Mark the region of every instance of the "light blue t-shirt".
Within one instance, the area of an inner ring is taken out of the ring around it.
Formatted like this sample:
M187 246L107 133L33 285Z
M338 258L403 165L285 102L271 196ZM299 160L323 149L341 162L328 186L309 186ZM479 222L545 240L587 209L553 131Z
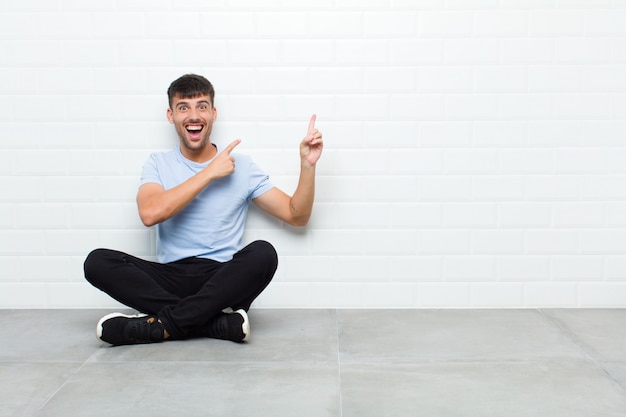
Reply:
M247 214L250 201L273 188L268 176L246 155L231 154L235 159L236 167L234 173L211 183L202 191L182 210L171 218L157 225L157 257L160 262L167 263L190 257L208 258L221 262L229 261L240 248ZM182 155L178 145L172 150L168 152L153 153L143 167L140 184L157 183L167 190L179 185L206 167L211 161L201 164L189 160Z

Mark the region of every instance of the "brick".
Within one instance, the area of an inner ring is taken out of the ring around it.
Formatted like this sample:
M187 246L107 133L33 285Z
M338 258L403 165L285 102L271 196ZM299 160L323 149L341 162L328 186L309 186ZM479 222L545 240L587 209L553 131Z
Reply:
M605 261L603 257L599 256L555 256L552 261L553 275L553 279L559 281L599 281L603 280L605 272Z
M388 53L387 44L386 40L372 39L346 40L336 40L336 55L335 59L338 64L343 65L383 65L388 63Z
M574 254L579 252L579 236L577 230L530 230L526 232L526 252L530 254Z
M344 11L322 12L314 11L309 13L309 35L314 38L321 39L353 38L362 36L363 30L363 18L361 13L355 13L352 11Z
M497 220L497 214L496 205L491 203L445 203L443 209L443 223L446 228L457 228L461 227L474 228L492 227L496 226Z
M439 150L422 149L418 150L406 150L391 150L388 155L389 161L389 169L386 171L392 174L403 174L408 175L418 173L426 173L435 174L444 172L444 154Z
M68 205L61 203L59 204L22 204L17 206L16 219L16 227L22 230L39 230L62 229L67 229L69 225L68 212Z
M252 64L261 65L274 64L277 62L280 48L278 43L274 40L228 40L228 61L230 64L241 65Z
M400 94L394 95L390 98L389 111L391 120L396 121L426 121L441 120L445 118L445 97L439 94Z
M423 122L419 124L419 133L418 142L421 147L436 147L449 148L469 146L472 140L472 124L467 122Z
M56 283L70 281L71 273L71 262L69 257L61 256L29 256L27 257L21 257L19 261L20 265L20 274L24 282L52 282Z
M498 155L496 151L483 149L473 150L447 150L444 155L444 164L446 172L452 173L479 174L492 174L498 171Z
M554 104L555 99L553 96L544 94L507 94L499 96L497 104L498 108L498 118L506 120L542 120L554 118L556 104Z
M524 293L525 305L530 308L569 308L578 306L579 300L579 285L576 283L533 283L525 284Z
M503 38L500 42L500 58L502 63L507 64L516 64L520 65L537 64L549 64L554 61L555 53L555 40L548 38L543 39L531 38Z
M580 231L581 239L581 252L587 254L618 254L623 253L626 249L626 229L596 230L589 229Z
M622 282L616 282L612 283L579 283L579 300L578 307L583 308L619 308L623 303L623 301L626 297L626 285Z
M446 96L446 110L445 115L446 119L461 121L465 120L494 120L498 119L498 96L491 94L455 94Z
M402 38L398 39L391 39L389 42L389 64L394 65L410 66L421 65L438 64L442 63L444 54L443 49L443 41L435 39L427 39Z
M416 254L416 232L412 230L402 230L396 229L394 230L370 230L364 233L364 246L363 253L366 257L382 255L393 256L408 256Z
M529 90L533 92L535 91L539 92L554 91L568 92L579 91L583 90L583 72L581 68L569 66L535 66L528 68L528 78Z
M555 58L557 62L562 63L593 64L610 62L611 53L611 43L607 39L587 37L589 38L564 38L555 40Z
M424 175L417 178L417 195L418 201L429 201L433 202L448 201L470 201L472 189L471 186L471 179L467 176L463 175L447 176L426 176Z
M498 256L497 263L498 278L500 281L521 282L549 281L551 278L551 262L549 256L533 256Z
M374 37L382 36L391 38L411 36L416 33L417 13L410 11L378 11L374 12L364 12L364 35Z
M483 283L480 282L472 284L470 288L471 298L471 306L474 308L501 308L510 305L523 305L524 301L524 285L520 283Z
M525 187L523 176L514 176L510 175L504 176L496 176L484 175L473 178L471 182L471 199L478 201L518 201L524 199Z
M417 235L417 249L419 254L425 254L429 255L438 254L448 255L455 254L469 254L471 250L471 231L460 229L458 230L420 230Z
M74 39L87 39L91 37L91 21L90 14L79 12L74 12L52 13L45 12L36 15L36 21L37 31L40 37L44 39Z
M479 67L474 69L474 82L476 90L483 92L526 92L528 83L527 78L527 72L525 68L511 67Z
M498 204L498 225L502 227L513 228L546 228L551 225L552 211L552 206L547 203L541 203L533 202L523 203L506 202Z
M442 261L441 257L435 256L425 256L397 256L389 257L389 273L393 281L408 282L417 282L440 281L442 278Z
M393 304L398 308L414 308L416 305L416 295L415 286L410 283L392 283L378 284L372 283L364 285L364 300L366 305L371 306L371 308L378 308Z
M501 150L499 155L500 171L506 174L548 174L554 172L555 165L554 160L554 151L546 149L533 150L507 150Z
M419 283L416 288L418 306L422 308L467 308L471 307L470 283Z
M474 229L472 232L472 253L477 254L509 254L518 255L524 253L524 235L522 231L516 230L486 230Z
M445 67L429 66L427 67L422 67L417 70L417 91L430 93L435 92L468 92L473 90L473 79L472 68L460 66L459 67L453 66Z
M421 200L419 185L416 185L416 179L414 175L399 175L395 174L387 176L374 176L370 177L365 180L366 186L365 191L360 198L360 200L375 202L390 202L409 203Z
M364 82L361 68L315 68L310 70L310 81L311 89L318 93L332 93L336 94L342 92L354 93L363 91Z
M204 38L208 39L225 38L244 38L253 36L255 29L255 15L253 12L241 11L231 12L214 11L209 13L204 12L199 15L199 25L200 35Z
M446 39L443 47L444 53L444 62L447 64L495 64L499 62L500 56L500 42L505 42L494 39L480 38L481 39L465 38L459 38L457 39Z
M585 28L585 14L583 11L571 10L539 10L530 12L530 34L536 36L580 36L584 34Z
M302 12L257 12L255 16L256 35L260 37L278 38L287 37L301 37L306 35L308 26L308 19L306 13Z
M419 20L418 27L420 36L441 36L445 37L456 36L468 36L472 34L473 26L473 19L471 13L455 11L424 11L419 13Z
M476 11L474 14L474 34L480 36L500 36L504 37L517 36L525 36L528 32L528 13L525 11Z
M535 176L530 176L525 178L525 198L528 200L552 201L569 200L578 200L581 192L580 178L570 176L538 175Z
M137 12L101 12L91 14L91 31L94 39L136 39L141 38L145 35L146 29L144 22L144 14ZM171 20L167 25L170 26Z
M395 203L389 209L388 225L392 228L402 228L441 227L443 215L441 209L441 204L437 203Z
M303 65L317 67L324 65L331 65L334 61L335 56L334 49L334 41L321 39L293 39L289 40L285 40L281 43L280 52L280 61L285 64L296 65Z
M496 281L496 258L491 256L458 256L456 257L446 257L444 260L444 280L447 282L461 282L484 281Z
M477 147L493 147L506 149L512 147L523 147L527 145L527 139L528 133L527 122L521 121L482 121L472 123L470 135L472 144Z
M411 68L393 68L386 67L382 68L368 68L363 71L363 91L367 93L376 93L395 92L397 93L411 91L415 91L417 83L416 80L417 76L415 70Z
M584 131L584 124L582 127L580 122L576 121L547 120L545 121L532 121L528 123L528 145L536 147L549 147L572 146L580 145L585 136Z
M594 35L619 35L623 36L626 32L623 23L626 19L626 12L623 10L616 10L606 9L604 10L592 10L587 12L585 16L586 18L586 25L585 26L587 33Z

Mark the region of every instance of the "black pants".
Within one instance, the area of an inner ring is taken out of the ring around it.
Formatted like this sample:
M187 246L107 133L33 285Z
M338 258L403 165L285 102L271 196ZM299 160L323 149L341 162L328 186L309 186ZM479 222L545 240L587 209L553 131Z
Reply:
M122 252L106 249L96 249L89 254L84 264L85 277L95 287L105 292L118 301L143 313L157 315L172 338L184 338L194 336L214 317L226 308L249 310L252 302L269 284L277 268L277 255L273 245L264 241L255 241L236 253L231 261L223 262L198 258L189 258L166 264L147 261Z

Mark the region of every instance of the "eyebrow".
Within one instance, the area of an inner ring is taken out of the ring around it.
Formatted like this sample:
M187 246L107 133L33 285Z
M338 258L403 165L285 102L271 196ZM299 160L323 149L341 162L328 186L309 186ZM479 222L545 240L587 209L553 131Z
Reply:
M190 104L190 103L186 101L182 101L176 103L175 107L180 107L178 106L184 105L189 106ZM196 103L197 104L206 104L210 105L210 102L207 100L201 100Z

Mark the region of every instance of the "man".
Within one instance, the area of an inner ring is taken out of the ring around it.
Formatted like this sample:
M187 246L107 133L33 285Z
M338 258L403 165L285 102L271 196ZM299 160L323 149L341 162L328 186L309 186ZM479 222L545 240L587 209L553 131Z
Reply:
M137 315L110 314L102 318L97 325L97 337L113 345L149 343L194 337L208 337L243 342L249 340L250 330L247 312L253 301L271 281L277 267L277 254L272 245L264 241L255 241L241 249L241 243L249 202L253 202L262 210L291 225L302 226L308 224L314 200L315 169L323 148L322 134L315 127L316 116L312 115L305 138L300 143L301 168L298 185L292 197L273 186L268 177L246 156L232 153L241 140L235 140L220 151L211 141L212 127L217 118L213 85L203 76L188 74L172 82L168 90L169 107L166 115L179 137L179 145L169 152L152 154L144 166L137 196L139 215L146 226L156 225L158 262L150 262L115 250L97 249L89 254L84 264L85 276L90 283L120 302L141 312Z

